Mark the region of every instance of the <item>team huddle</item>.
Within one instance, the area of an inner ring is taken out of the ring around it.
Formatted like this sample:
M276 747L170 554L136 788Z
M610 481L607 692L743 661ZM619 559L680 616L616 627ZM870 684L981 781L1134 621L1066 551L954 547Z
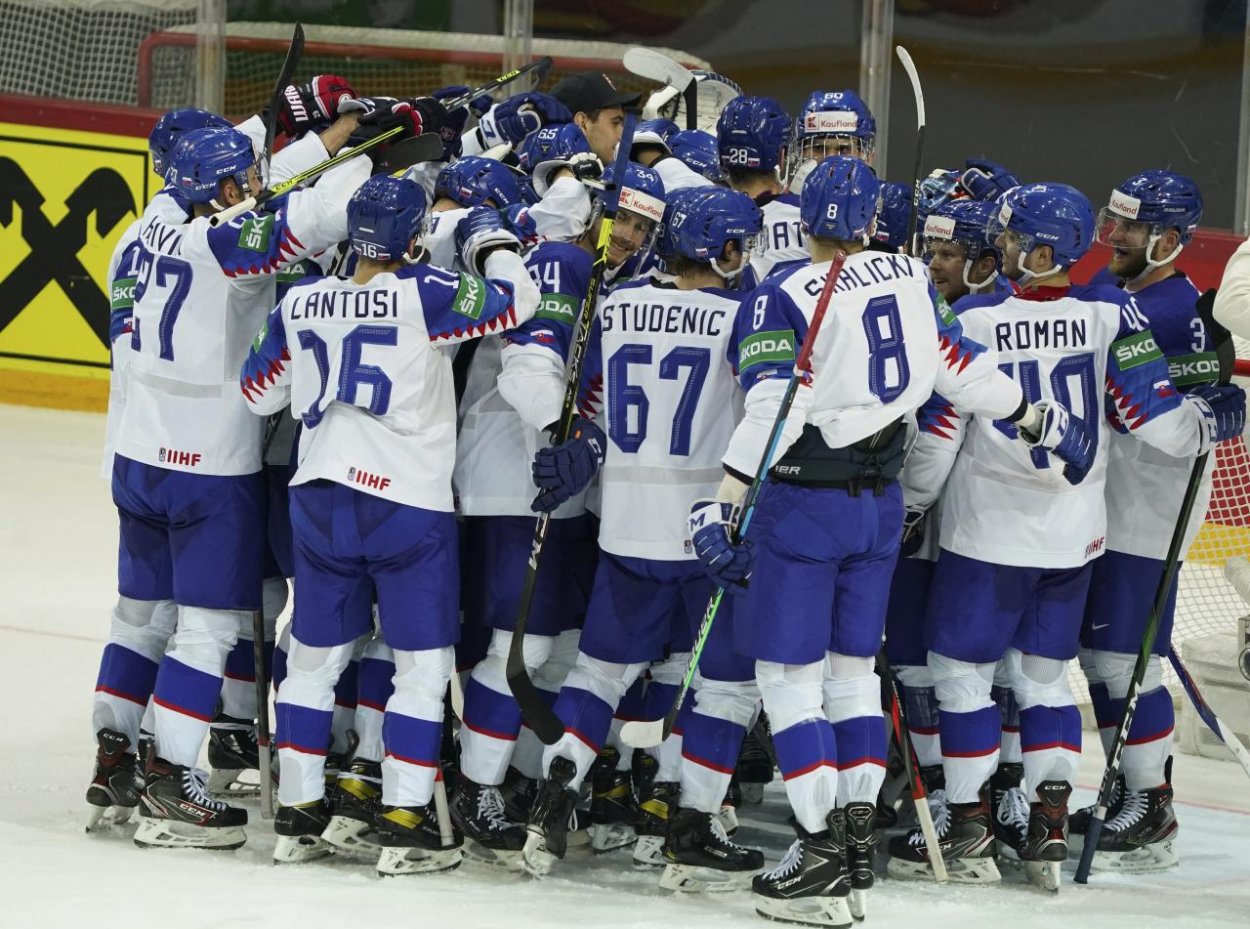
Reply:
M1201 220L1202 198L1190 179L1160 169L1121 182L1102 211L1065 183L1025 183L983 157L924 179L914 217L911 185L882 182L873 170L874 118L854 91L813 92L797 118L719 75L700 71L697 113L669 86L643 99L588 71L497 103L449 87L421 99L364 98L334 75L288 86L275 120L287 143L269 159L261 116L236 125L201 110L171 110L151 133L152 166L165 184L117 246L111 266L113 363L105 469L120 518L118 600L95 691L91 830L136 816L138 845L230 849L245 843L242 772L259 769L257 670L275 685L276 809L277 862L356 857L388 875L443 871L468 862L544 876L579 842L657 870L661 887L684 892L749 890L760 915L801 924L843 927L864 916L882 832L891 877L932 880L935 854L955 882L995 882L1007 864L1049 889L1091 814L1068 808L1082 737L1066 665L1079 656L1106 745L1117 727L1193 459L1244 429L1245 393L1214 376L1215 346L1177 259ZM1131 872L1176 865L1170 762L1173 709L1157 657L1167 653L1171 600L1145 680L1095 866ZM778 865L734 841L735 812L779 772L792 812L796 840ZM914 751L940 841L928 842L899 796L897 753ZM643 749L622 738L626 723L665 716L695 659L698 672L665 740ZM518 677L544 695L561 726L545 745L513 696ZM352 147L363 151L252 211L232 208ZM907 722L892 756L879 672L897 681ZM1112 248L1110 264L1086 285L1068 276L1096 239ZM404 165L405 140L436 134L441 157ZM292 622L274 635L292 588ZM206 739L211 776L195 767Z

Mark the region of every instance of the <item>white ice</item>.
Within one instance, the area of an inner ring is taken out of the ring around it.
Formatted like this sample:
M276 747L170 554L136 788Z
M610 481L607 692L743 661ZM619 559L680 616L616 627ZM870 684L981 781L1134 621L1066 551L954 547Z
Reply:
M546 882L494 874L468 865L451 874L381 880L367 866L343 863L271 867L272 833L253 807L248 844L236 852L140 850L130 842L131 825L102 835L84 835L85 800L94 748L88 717L94 681L115 590L116 522L105 483L97 477L103 416L0 406L0 703L6 710L0 729L0 929L148 929L215 929L230 924L296 929L328 927L550 927L724 929L731 926L762 926L746 893L700 898L675 898L657 890L655 874L634 872L621 854L596 858L574 850ZM1096 874L1084 888L1067 880L1057 897L1023 886L960 888L881 880L871 896L867 925L1012 929L1121 929L1250 927L1250 781L1231 763L1178 755L1176 761L1181 867L1163 874L1131 876ZM784 797L775 781L761 807L747 809L740 841L761 843L774 863L791 840ZM1093 744L1084 759L1078 802L1088 802L1101 770L1101 752Z

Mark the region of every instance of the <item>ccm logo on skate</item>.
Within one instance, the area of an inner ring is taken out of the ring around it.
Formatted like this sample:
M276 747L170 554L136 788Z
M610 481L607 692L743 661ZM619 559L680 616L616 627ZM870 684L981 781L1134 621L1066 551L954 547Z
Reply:
M382 490L387 488L392 482L390 478L371 473L354 467L349 467L347 476L349 481L368 488Z
M159 449L158 458L161 463L180 466L197 467L201 461L202 455L198 453L169 449L163 447Z
M1085 556L1088 557L1102 550L1105 543L1105 537L1100 537L1089 544L1085 551Z

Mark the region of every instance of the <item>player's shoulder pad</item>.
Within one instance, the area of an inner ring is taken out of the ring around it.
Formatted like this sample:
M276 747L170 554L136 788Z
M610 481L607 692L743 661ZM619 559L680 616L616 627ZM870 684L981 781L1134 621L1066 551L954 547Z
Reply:
M548 240L539 243L525 255L525 262L527 266L542 262L556 260L565 265L570 266L588 275L594 259L586 250L570 242Z
M1001 291L982 294L967 294L957 300L951 307L956 316L960 316L970 310L1000 305L1013 296L1011 291Z

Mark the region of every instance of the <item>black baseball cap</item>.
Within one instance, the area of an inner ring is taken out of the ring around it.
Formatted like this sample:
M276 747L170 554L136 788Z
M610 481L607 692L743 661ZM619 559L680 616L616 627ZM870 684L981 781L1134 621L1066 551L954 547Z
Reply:
M590 112L604 108L637 106L641 99L641 93L621 93L604 73L593 71L586 71L569 75L561 79L551 90L551 95L561 101L575 114L579 112Z

